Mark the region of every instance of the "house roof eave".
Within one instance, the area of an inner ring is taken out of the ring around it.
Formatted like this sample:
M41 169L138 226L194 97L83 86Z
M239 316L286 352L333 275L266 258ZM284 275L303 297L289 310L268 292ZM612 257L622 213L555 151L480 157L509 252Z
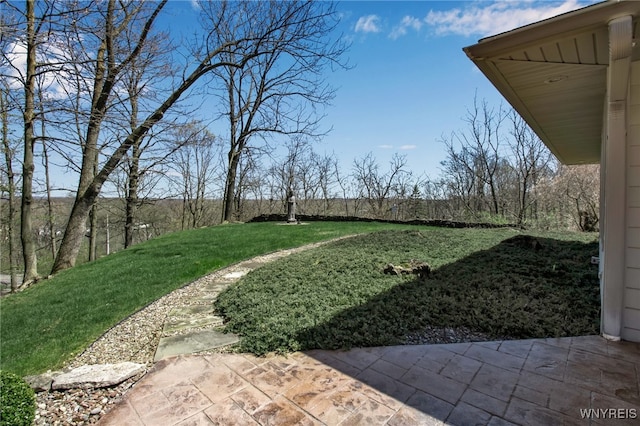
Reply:
M600 3L481 40L476 44L463 49L468 56L529 125L560 161L566 164L595 163L599 162L606 90L606 76L609 59L608 22L619 17L631 15L637 18L640 14L640 2L621 0ZM553 81L556 77L560 80L557 84Z

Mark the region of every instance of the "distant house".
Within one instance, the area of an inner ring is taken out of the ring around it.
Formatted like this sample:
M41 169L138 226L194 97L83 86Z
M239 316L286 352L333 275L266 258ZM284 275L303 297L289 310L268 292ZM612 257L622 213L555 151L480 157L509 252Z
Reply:
M600 3L481 40L476 44L463 49L468 56L528 123L561 162L568 164L601 163L600 272L602 317L601 332L605 338L640 342L640 45L640 2L620 0Z

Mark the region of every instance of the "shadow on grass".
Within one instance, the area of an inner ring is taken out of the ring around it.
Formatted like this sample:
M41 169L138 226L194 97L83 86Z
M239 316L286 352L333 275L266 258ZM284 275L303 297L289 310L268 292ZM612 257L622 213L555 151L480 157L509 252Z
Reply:
M398 284L358 306L344 310L330 319L298 333L297 338L304 348L332 349L399 344L398 337L420 332L423 327L464 327L497 339L518 339L599 334L599 286L596 265L589 264L591 256L597 253L597 243L590 243L524 236L517 236L505 240L490 249L482 250L434 270L428 279L398 277Z
M307 350L308 355L337 370L353 377L379 392L406 404L430 417L444 421L460 396L451 394L468 386L437 375L457 353L464 353L469 344L448 345L452 352L432 346L372 347L366 346L395 345L401 343L392 337L420 332L420 326L465 327L501 340L573 336L598 334L600 305L597 266L590 264L590 257L597 253L597 244L520 236L508 239L489 249L476 252L458 261L438 268L425 280L398 277L399 283L388 291L377 295L361 305L343 311L324 322L299 332L296 338L303 348L342 349L365 347L346 351ZM455 396L447 402L423 392L413 393L412 389L431 389L434 395ZM438 364L440 353L448 353L449 357L442 365ZM379 360L384 354L395 359L395 364ZM380 368L368 368L375 362L381 363ZM499 387L501 377L491 379ZM423 368L412 368L419 361ZM380 340L380 334L389 337ZM486 348L496 348L487 343Z

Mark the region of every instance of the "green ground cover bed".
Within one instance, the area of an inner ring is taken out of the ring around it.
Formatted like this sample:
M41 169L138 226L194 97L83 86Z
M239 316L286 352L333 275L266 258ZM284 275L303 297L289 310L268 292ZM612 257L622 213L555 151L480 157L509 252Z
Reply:
M110 328L133 313L168 293L212 271L257 255L351 234L370 232L383 229L405 229L409 226L374 223L317 222L299 226L285 226L275 223L232 224L168 234L63 272L20 293L3 297L0 301L0 369L23 376L58 368L89 345Z
M399 344L407 334L418 332L426 326L449 327L464 327L499 338L527 338L597 334L599 330L599 290L597 266L590 264L590 258L598 252L596 236L592 234L560 233L541 233L525 236L515 230L452 229L417 227L411 230L378 232L339 241L274 262L252 272L220 295L214 306L227 318L227 331L242 334L239 350L260 354L319 348L330 349ZM382 271L389 262L395 265L408 264L411 260L426 261L432 268L431 276L423 280L413 275L387 275Z

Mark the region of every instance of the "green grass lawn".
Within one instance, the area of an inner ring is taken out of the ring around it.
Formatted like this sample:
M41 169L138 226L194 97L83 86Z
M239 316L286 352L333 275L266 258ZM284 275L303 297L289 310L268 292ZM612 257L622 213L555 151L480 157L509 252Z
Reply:
M368 232L384 229L406 229L408 226L374 223L358 223L317 222L302 226L283 226L273 223L232 224L168 234L100 259L95 262L77 266L20 293L0 298L0 369L22 375L39 373L51 369L58 368L93 342L108 329L135 312L166 294L214 270L257 255L351 234Z
M592 234L562 233L535 233L541 246L537 248L525 242L508 240L522 233L507 229L452 229L417 227L411 230L378 232L336 242L274 262L252 272L219 296L215 307L227 317L227 330L243 335L239 349L259 354L318 348L328 349L397 344L409 333L418 332L427 325L442 327L465 327L499 338L521 338L597 334L599 330L599 287L596 266L590 264L590 258L598 252L596 236ZM428 262L432 268L432 276L423 280L410 276L385 275L381 272L387 263L402 264L413 259Z

